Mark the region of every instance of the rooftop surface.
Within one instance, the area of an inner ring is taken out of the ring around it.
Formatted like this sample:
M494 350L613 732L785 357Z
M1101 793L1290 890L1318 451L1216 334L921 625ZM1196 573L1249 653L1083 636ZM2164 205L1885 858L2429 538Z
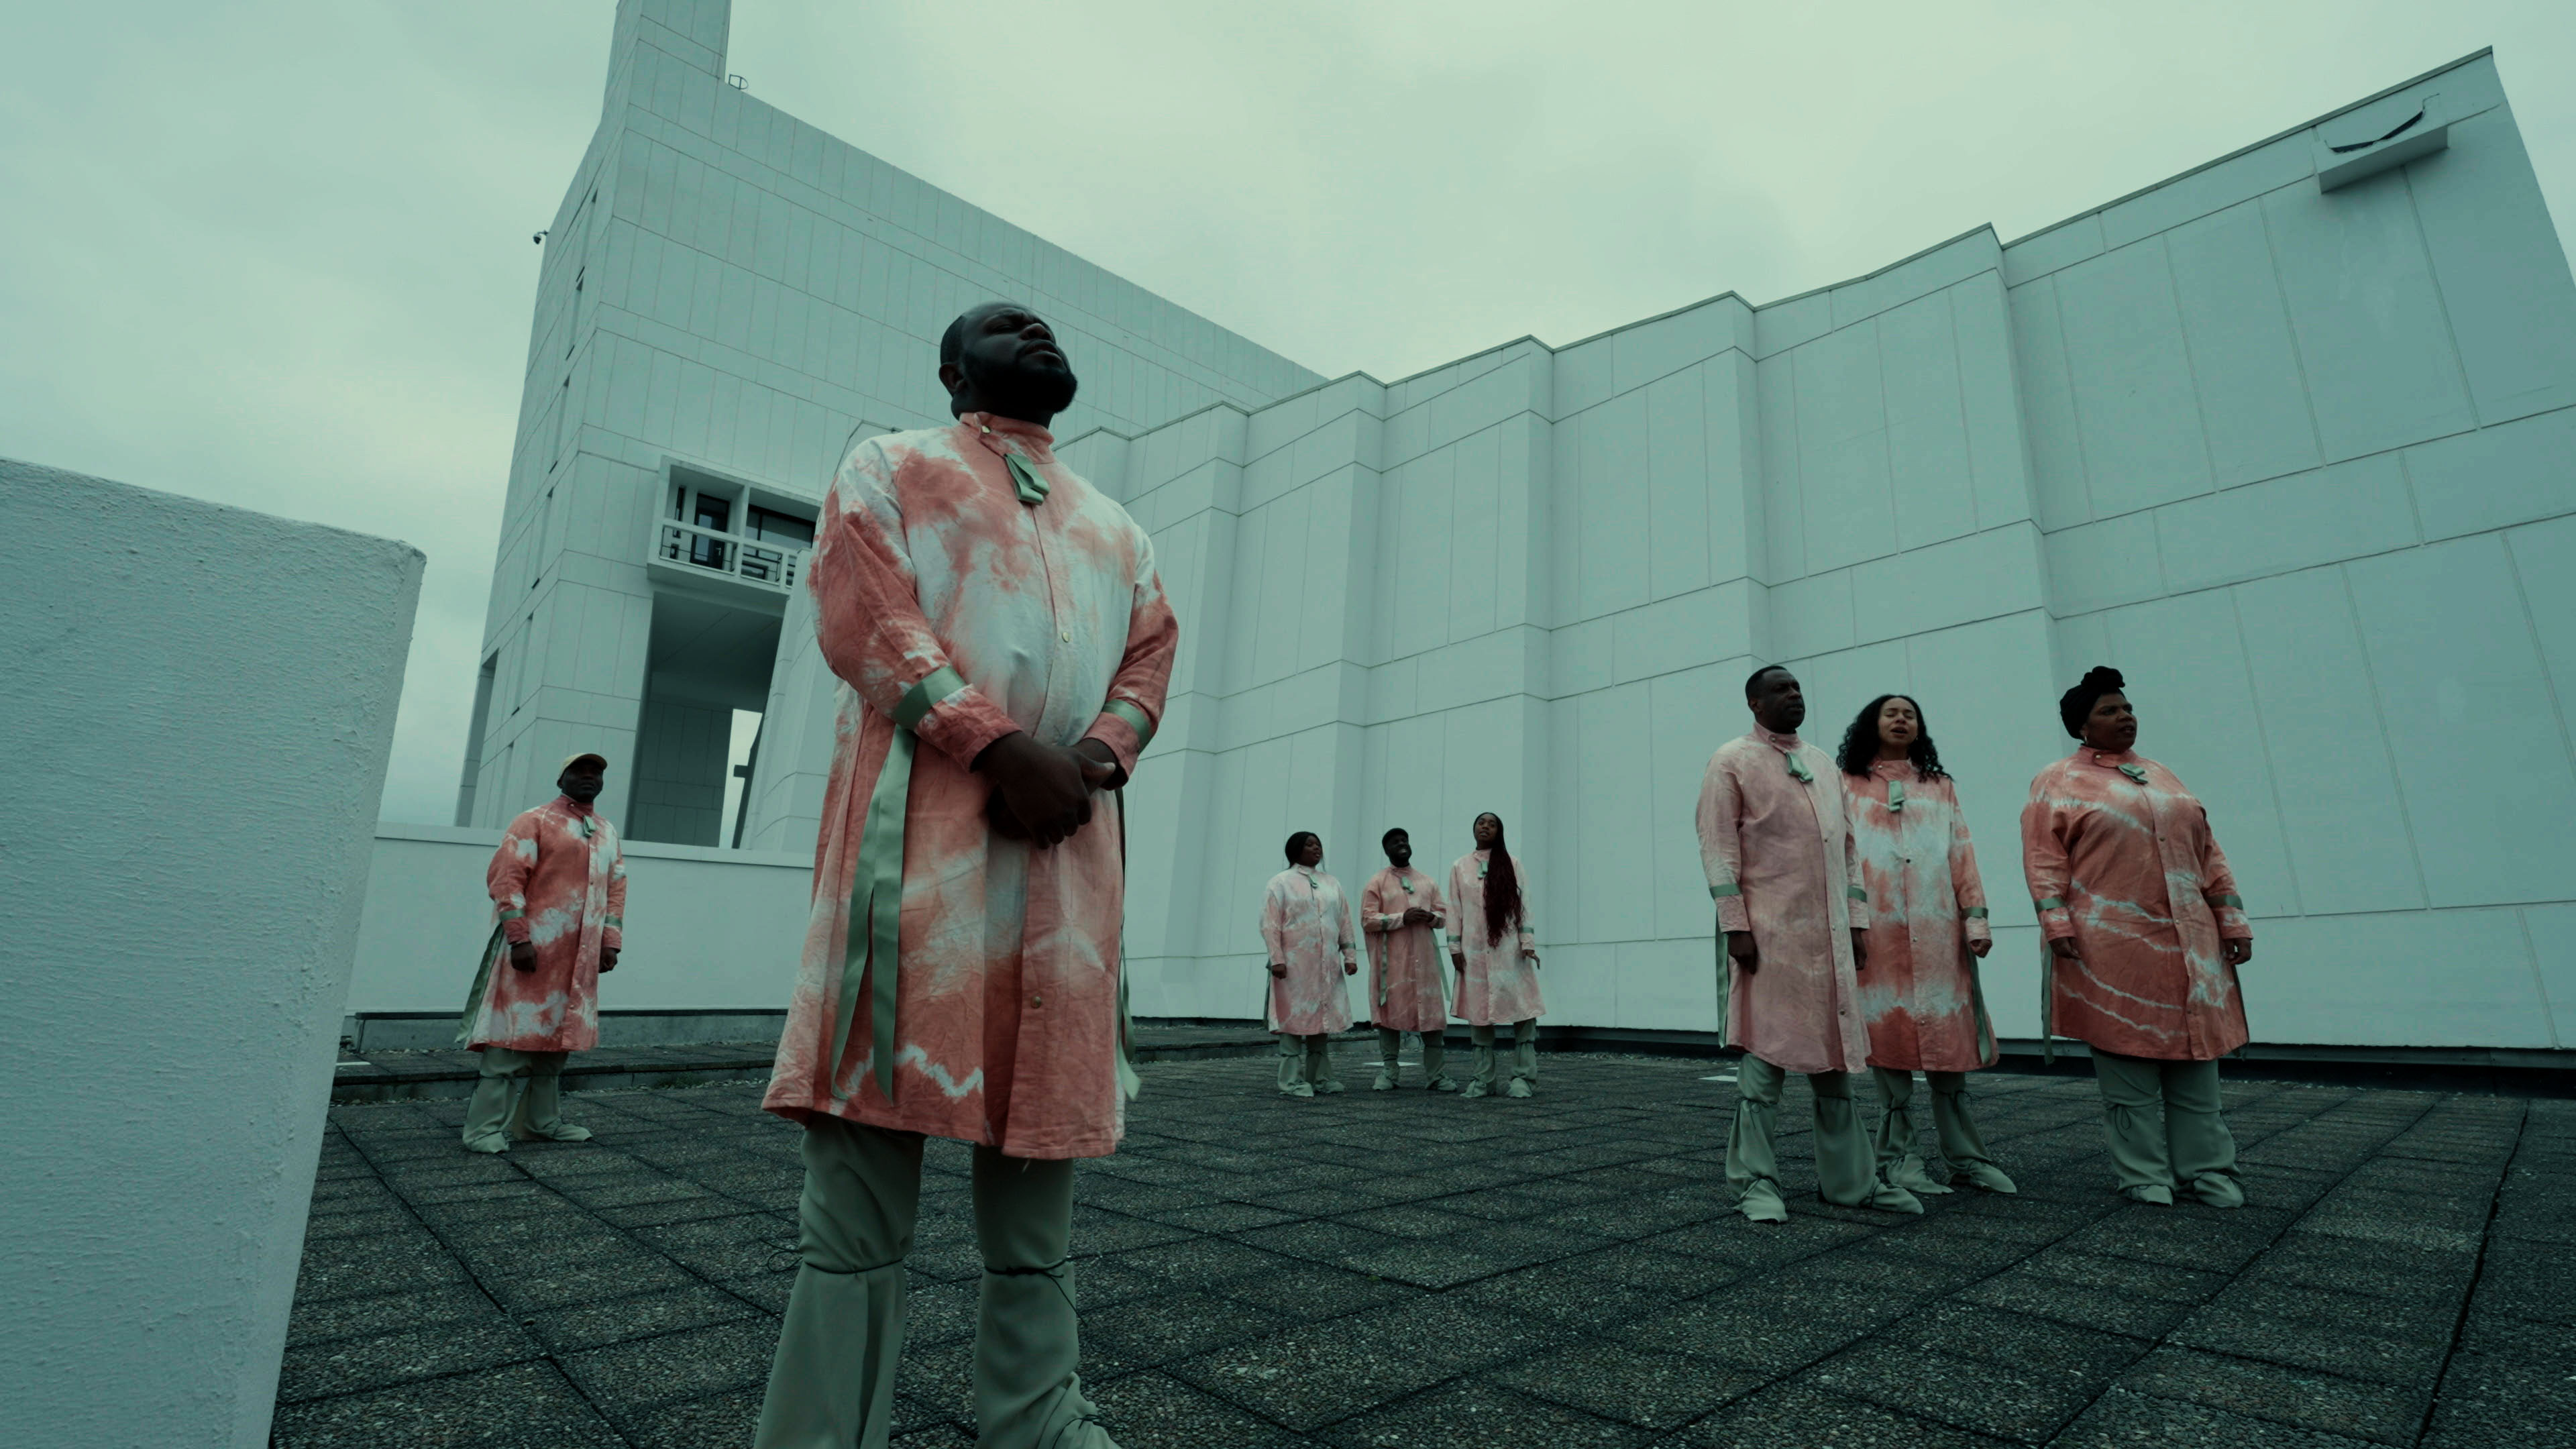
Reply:
M2168 1441L2270 1446L2567 1444L2576 1441L2576 1102L2231 1080L2226 1092L2250 1203L2238 1212L2126 1205L2112 1193L2090 1077L1984 1074L1976 1099L1988 1142L2023 1193L1936 1197L1919 1219L1832 1208L1814 1199L1804 1080L1792 1077L1780 1124L1793 1221L1756 1227L1733 1214L1722 1168L1732 1066L1703 1060L1549 1054L1537 1098L1477 1100L1365 1091L1374 1055L1343 1047L1345 1096L1279 1099L1268 1059L1149 1062L1123 1150L1080 1168L1075 1229L1087 1387L1124 1448L1302 1445L1871 1446L2102 1445ZM472 1157L457 1146L462 1100L333 1107L284 1366L275 1445L747 1446L794 1263L797 1129L759 1111L756 1084L568 1095L565 1111L597 1140ZM967 1380L977 1278L962 1145L933 1142L926 1169L895 1445L955 1449L973 1443Z

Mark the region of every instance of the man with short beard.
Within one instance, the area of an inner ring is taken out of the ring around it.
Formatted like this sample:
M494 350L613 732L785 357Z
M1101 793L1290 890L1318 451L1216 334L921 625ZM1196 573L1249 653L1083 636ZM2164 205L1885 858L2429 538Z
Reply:
M1046 424L1073 400L1076 380L1049 327L1026 307L990 302L959 316L942 340L939 373L957 423L866 440L850 450L825 501L809 578L822 653L845 684L803 961L765 1106L804 1125L800 1273L789 1298L755 1443L763 1449L883 1446L889 1438L925 1135L972 1142L973 1214L984 1267L972 1382L981 1445L1115 1449L1081 1390L1069 1240L1074 1159L1114 1152L1134 1078L1126 1063L1120 955L1124 827L1117 795L1160 719L1179 634L1142 528L1055 457Z
M1849 1079L1866 1065L1869 1039L1858 999L1858 972L1865 969L1869 905L1834 759L1796 734L1806 715L1802 689L1789 670L1767 665L1745 680L1746 701L1757 728L1717 749L1707 768L1696 816L1704 867L1723 936L1718 972L1726 1044L1743 1049L1725 1167L1745 1217L1758 1223L1788 1220L1774 1141L1785 1073L1806 1074L1812 1092L1816 1170L1820 1197L1837 1205L1919 1214L1924 1210L1913 1193L1879 1180L1874 1152L1855 1115Z

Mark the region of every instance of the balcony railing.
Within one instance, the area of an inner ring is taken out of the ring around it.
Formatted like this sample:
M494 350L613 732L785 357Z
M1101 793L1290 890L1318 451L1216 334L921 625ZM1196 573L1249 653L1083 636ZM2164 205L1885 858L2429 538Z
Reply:
M798 585L811 549L770 543L673 520L659 522L655 558L660 562L702 569L784 592Z

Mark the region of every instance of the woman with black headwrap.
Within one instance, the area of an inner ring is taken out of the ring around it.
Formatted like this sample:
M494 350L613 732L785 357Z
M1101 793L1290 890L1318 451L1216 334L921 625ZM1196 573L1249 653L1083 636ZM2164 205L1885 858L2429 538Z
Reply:
M2061 720L2081 746L2037 775L2022 820L2024 867L2049 952L2043 959L2043 1030L2089 1043L2104 1103L2106 1133L2120 1188L2136 1201L2170 1205L2179 1187L2212 1207L2241 1207L2234 1142L2221 1114L2216 1060L2249 1039L2235 968L2252 956L2252 935L2236 885L2201 803L2168 769L2134 752L2138 721L2119 671L2097 666L2060 699Z
M1531 1097L1537 1077L1536 1018L1545 1010L1536 973L1540 964L1532 919L1533 890L1524 863L1509 850L1500 818L1489 811L1476 817L1472 826L1476 848L1452 864L1448 897L1455 904L1449 948L1458 977L1455 1011L1470 1024L1475 1071L1462 1095L1471 1099L1489 1095L1496 1077L1496 1027L1509 1023L1513 1031L1514 1063L1505 1095L1516 1098Z

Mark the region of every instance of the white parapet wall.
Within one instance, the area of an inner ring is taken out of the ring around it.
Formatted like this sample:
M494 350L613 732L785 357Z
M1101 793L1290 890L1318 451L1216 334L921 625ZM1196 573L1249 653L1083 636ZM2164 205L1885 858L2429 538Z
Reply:
M0 508L20 537L0 600L0 726L13 767L0 823L0 1078L10 1109L0 1139L0 1395L10 1444L257 1447L267 1439L386 764L424 558L412 547L0 458Z
M739 1040L773 1034L795 980L807 918L812 871L810 853L739 851L630 841L623 846L630 882L620 965L601 982L602 1044L610 1046L693 1040ZM378 826L344 1034L367 1050L449 1046L492 921L484 876L502 830L385 823Z

